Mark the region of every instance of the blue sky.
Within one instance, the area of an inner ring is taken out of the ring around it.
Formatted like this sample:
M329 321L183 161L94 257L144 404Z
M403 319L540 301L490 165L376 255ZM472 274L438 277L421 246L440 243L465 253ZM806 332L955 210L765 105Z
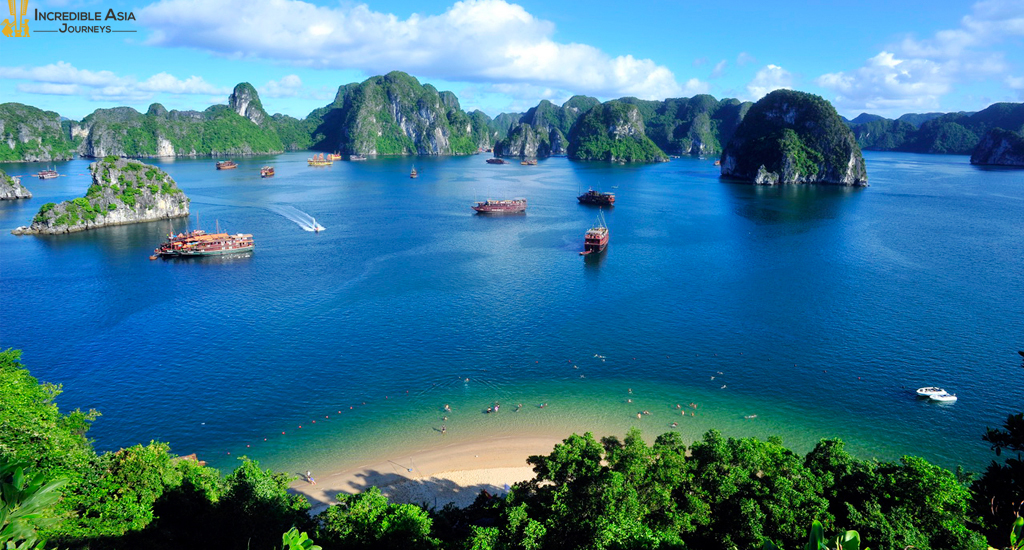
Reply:
M544 98L559 103L578 93L605 100L626 96L659 99L704 93L753 101L776 88L791 88L823 95L847 118L865 111L892 117L909 112L979 110L997 101L1024 101L1024 0L988 0L976 3L939 1L788 2L689 3L648 0L565 3L547 1L465 0L460 2L257 0L29 0L30 38L0 37L0 102L17 101L79 119L99 108L127 105L143 111L155 101L170 109L201 109L224 102L233 85L246 80L258 88L266 110L301 117L331 101L338 86L399 69L441 89L455 92L466 110L479 108L489 115L528 109ZM67 34L37 32L60 27L62 23L30 20L34 11L102 11L133 11L136 21L93 23L136 33Z

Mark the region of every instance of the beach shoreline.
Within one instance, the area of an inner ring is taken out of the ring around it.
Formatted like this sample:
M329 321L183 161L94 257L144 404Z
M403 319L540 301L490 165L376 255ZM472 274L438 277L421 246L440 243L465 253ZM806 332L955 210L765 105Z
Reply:
M440 508L451 502L460 508L470 505L483 489L492 495L505 492L505 486L533 478L535 474L526 461L529 456L550 454L555 445L562 442L563 438L549 435L515 435L436 445L390 456L377 457L364 464L346 467L326 473L313 472L314 484L305 479L295 480L289 489L308 498L314 514L337 502L336 495L359 493L375 485L393 503L408 503Z

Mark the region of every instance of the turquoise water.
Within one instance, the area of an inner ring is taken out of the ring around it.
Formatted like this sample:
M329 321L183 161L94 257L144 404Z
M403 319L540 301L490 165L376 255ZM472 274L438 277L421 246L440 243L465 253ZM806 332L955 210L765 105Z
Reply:
M973 168L966 157L867 152L870 188L789 187L770 189L721 182L711 160L683 159L657 165L623 166L549 159L536 166L486 165L483 158L402 158L307 168L304 153L240 160L238 170L217 172L211 160L158 161L192 199L192 219L117 227L57 237L13 237L8 230L28 223L41 204L83 195L89 183L86 160L61 163L57 180L24 179L35 199L0 204L0 346L24 349L23 360L38 378L64 384L63 408L98 408L103 414L90 433L101 451L157 439L228 469L242 453L283 471L319 470L481 437L582 432L619 435L636 425L652 438L677 423L688 440L713 427L733 436L780 434L792 447L806 451L821 437L842 437L859 456L889 459L913 453L948 467L982 468L992 455L979 436L1024 404L1018 349L1024 349L1024 172ZM166 233L195 225L197 212L201 226L255 234L256 250L251 256L167 261L147 258ZM617 193L616 207L604 212L612 239L604 255L586 260L577 254L598 210L576 204L575 195L589 187ZM476 199L521 197L530 200L525 216L482 217L469 210ZM923 385L941 385L961 397L952 406L918 400L912 390ZM327 229L319 234L303 231L286 206L314 216ZM261 181L258 167L274 163L278 176ZM38 165L6 165L12 175L38 171ZM699 404L685 419L674 406ZM498 400L500 414L481 413ZM421 177L407 178L414 163Z

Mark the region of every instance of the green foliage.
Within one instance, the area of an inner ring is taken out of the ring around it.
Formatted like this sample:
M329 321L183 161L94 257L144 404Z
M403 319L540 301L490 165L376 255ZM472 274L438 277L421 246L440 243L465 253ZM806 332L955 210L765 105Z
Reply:
M1024 412L1008 416L1000 429L988 428L982 439L989 443L996 456L1002 458L1002 462L992 461L987 467L982 476L973 483L972 489L975 495L973 511L984 518L985 528L984 532L990 541L1003 539L1005 526L1015 520L1015 514L1020 514L1024 503L1024 443Z
M2 103L0 107L0 118L4 123L0 129L0 141L5 145L0 148L0 162L22 161L29 159L43 161L72 159L74 146L63 127L58 113L50 111L44 111L37 108L17 103ZM13 148L7 145L13 143Z
M405 504L390 504L385 496L374 486L359 494L338 496L338 503L317 515L317 539L329 548L355 549L360 548L435 548L439 542L430 536L432 521L427 513L417 506Z
M803 550L860 550L860 539L859 534L855 531L846 531L838 536L833 540L826 539L824 535L824 530L821 523L815 520L808 535L808 542L804 545ZM765 539L762 545L762 550L782 550L769 540ZM867 547L863 550L870 550Z
M11 462L0 456L0 545L9 549L19 542L18 547L33 545L40 539L38 529L57 522L53 507L60 496L59 489L68 481L64 479L50 480L40 472L26 472L25 465Z
M305 532L300 532L294 527L282 535L282 550L322 550L322 547L315 545Z
M241 456L239 467L225 478L225 487L217 507L218 520L223 526L226 536L233 540L244 540L251 537L254 549L265 548L292 526L305 526L309 521L308 515L309 503L302 495L289 494L287 488L295 477L260 469L258 462Z

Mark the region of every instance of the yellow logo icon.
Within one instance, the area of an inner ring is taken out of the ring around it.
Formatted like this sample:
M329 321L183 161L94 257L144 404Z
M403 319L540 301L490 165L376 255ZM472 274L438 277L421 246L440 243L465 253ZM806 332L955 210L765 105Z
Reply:
M3 24L3 35L9 37L26 37L30 36L29 32L28 21L26 17L29 0L21 0L21 4L20 17L16 9L16 0L8 0L10 14L13 19L13 24L11 19L4 19Z

